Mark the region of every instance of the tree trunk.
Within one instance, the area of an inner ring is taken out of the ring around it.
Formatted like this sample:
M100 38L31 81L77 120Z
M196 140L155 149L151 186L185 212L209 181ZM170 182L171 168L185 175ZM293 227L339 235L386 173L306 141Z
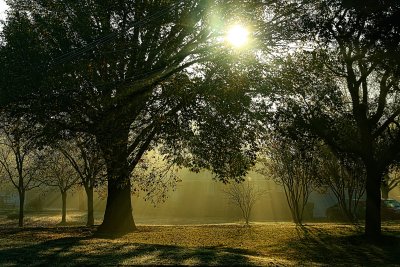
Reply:
M121 179L108 179L108 192L106 208L104 216L103 223L99 226L98 231L102 233L121 234L131 232L137 229L133 219L131 202L131 198L130 181L125 179L119 178Z
M128 159L127 145L128 143L129 127L123 127L116 124L116 128L109 130L106 135L100 136L96 138L99 142L104 155L107 168L107 175L108 189L107 202L103 221L97 232L111 234L121 234L131 232L137 229L136 228L132 214L131 195L131 186Z
M19 227L23 227L24 223L24 208L25 196L25 192L22 188L22 190L19 190L19 220L18 225Z
M381 203L380 205L381 200L380 187L382 177L376 169L375 166L367 164L367 171L366 192L367 196L366 203L365 231L366 237L371 240L378 240L381 236L381 216L380 212L381 210Z
M382 198L384 199L388 199L389 197L389 193L390 189L388 184L386 180L386 179L382 181L381 186L381 190Z
M64 191L62 193L62 219L61 223L64 224L66 223L66 205L67 197L67 193L68 192Z
M296 225L302 225L302 217L299 210L299 205L294 197L292 197L290 201L291 201L292 205L288 207L290 208L293 221Z
M93 196L93 187L87 186L89 187L85 187L85 189L87 196L87 226L93 226L94 224L94 213Z

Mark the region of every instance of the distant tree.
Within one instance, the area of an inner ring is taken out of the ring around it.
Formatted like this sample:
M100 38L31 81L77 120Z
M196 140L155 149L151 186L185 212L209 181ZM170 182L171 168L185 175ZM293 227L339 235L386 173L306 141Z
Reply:
M264 192L255 187L254 183L248 178L243 181L239 182L235 182L225 185L223 192L228 199L229 203L240 209L241 213L242 213L242 217L245 221L246 226L249 226L252 211L256 203L264 193Z
M62 204L62 217L61 224L66 224L67 202L67 194L73 187L78 185L80 177L70 163L59 150L46 148L46 155L45 153L46 159L45 163L41 169L41 179L42 183L48 186L57 188L61 194Z
M388 173L384 176L381 185L381 191L382 197L383 199L387 199L389 196L389 192L395 188L400 184L400 169L398 165L395 165L390 168Z
M66 142L58 142L58 149L68 161L71 165L80 179L80 184L84 187L87 198L87 226L91 226L94 225L94 189L99 185L106 182L106 170L104 160L101 152L94 138L94 137L81 134Z
M41 164L41 159L34 147L34 139L31 134L27 129L26 121L24 118L14 119L2 114L0 130L0 177L7 180L18 190L19 200L19 219L18 223L19 227L23 227L24 223L24 206L27 191L40 186L41 182L38 180L39 168Z
M317 152L315 156L319 159L317 172L318 172L320 183L322 185L328 186L336 197L340 208L343 211L344 215L349 221L356 222L361 214L357 213L360 199L365 195L365 185L366 179L365 168L360 159L355 158L355 159L345 155L335 155L325 146L321 146L319 152Z
M266 150L266 152L264 160L260 161L264 173L268 173L276 183L282 185L291 213L293 221L297 224L302 224L304 211L310 195L311 193L318 185L316 177L316 164L317 164L312 151L308 150L304 147L299 146L299 144L289 140L275 140Z

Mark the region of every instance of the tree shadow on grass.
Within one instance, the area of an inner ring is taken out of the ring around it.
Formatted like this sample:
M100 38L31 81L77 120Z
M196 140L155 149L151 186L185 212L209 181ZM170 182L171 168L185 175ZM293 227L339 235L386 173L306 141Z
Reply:
M351 235L333 235L318 228L308 227L298 228L298 238L286 243L280 249L287 250L287 257L300 263L309 262L330 266L400 266L400 237L395 235L384 235L380 241L372 243L366 239L362 232L356 231Z
M0 246L0 265L50 265L54 266L109 265L221 265L254 265L249 260L248 256L253 253L245 250L222 247L185 247L181 246L135 243L131 243L125 240L98 239L91 236L85 236L77 237L62 237L35 243L26 244L20 243L7 246ZM9 239L12 239L12 232L9 232Z

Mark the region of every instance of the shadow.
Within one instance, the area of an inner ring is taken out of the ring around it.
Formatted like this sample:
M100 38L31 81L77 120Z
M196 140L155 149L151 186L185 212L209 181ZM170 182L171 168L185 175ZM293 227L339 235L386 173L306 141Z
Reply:
M18 242L5 245L0 245L0 265L14 265L18 266L33 265L50 265L54 266L77 265L162 265L222 265L234 266L243 265L250 266L254 264L249 261L248 256L255 254L250 251L219 246L203 247L191 247L171 245L148 244L140 243L132 243L127 239L122 238L117 240L115 236L108 238L98 238L93 235L93 228L87 228L81 229L70 227L61 228L44 228L16 229L0 230L0 236L6 240L12 240L15 234L29 235L35 232L46 232L49 236L54 235L53 239L42 241L32 244L32 242ZM79 231L81 236L56 237L60 234L69 231L72 233Z
M233 227L231 238L239 241L235 244L225 242L217 243L212 246L200 246L180 245L169 243L162 244L166 230L163 226L139 227L139 233L151 232L151 240L141 238L135 239L135 233L118 237L113 235L105 236L96 235L96 227L48 227L22 228L0 228L0 266L51 265L51 266L80 265L196 265L250 266L255 265L279 266L286 264L300 266L400 266L400 228L394 227L387 233L378 243L369 243L360 231L349 231L349 227L339 225L325 227L316 225L307 225L297 228L295 233L291 227L289 239L285 233L288 228L275 228L283 232L270 232L271 237L264 237L259 230L266 231L266 228L246 227ZM283 241L279 243L271 242L270 238ZM242 243L253 244L238 247ZM173 240L177 240L180 236L174 236ZM283 238L278 237L283 234Z
M400 266L400 237L399 233L394 233L383 235L379 241L373 242L369 241L364 235L361 229L355 228L354 233L341 235L341 233L333 235L324 231L320 228L309 226L296 227L298 238L285 243L279 250L283 249L287 251L286 257L299 263L312 262L323 265L332 266Z

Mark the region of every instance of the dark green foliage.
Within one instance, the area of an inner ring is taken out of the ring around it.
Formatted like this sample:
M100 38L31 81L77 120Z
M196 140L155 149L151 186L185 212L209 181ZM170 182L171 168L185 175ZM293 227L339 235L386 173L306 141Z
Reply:
M0 84L0 91L4 94L3 107L11 108L14 114L28 114L31 121L43 125L43 134L50 140L81 132L92 134L104 155L108 182L108 198L104 222L100 228L101 231L125 232L134 229L130 199L130 175L146 151L157 146L162 146L161 151L169 156L169 161L196 169L203 168L211 169L220 180L243 176L255 157L254 147L250 139L255 135L246 133L251 128L245 113L245 106L250 100L245 91L238 88L246 88L245 80L222 80L234 76L241 77L238 72L241 68L239 57L229 61L230 50L217 41L223 29L226 18L242 8L245 4L233 4L229 1L81 1L77 2L46 0L34 1L10 1L11 12L5 26L4 44L1 48L2 60L11 65L9 78L17 74L24 86L20 88L19 81L11 79ZM19 75L20 62L11 61L14 52L28 61L40 75L27 69L26 75ZM24 35L19 40L32 45L21 48L8 40L18 32ZM199 135L193 133L193 124L199 125L201 130ZM14 97L9 97L10 90L15 91ZM224 72L220 76L212 71ZM22 22L26 27L18 28Z
M384 1L383 5L373 4L369 5L356 1L319 1L297 1L286 4L282 2L275 12L284 15L282 11L291 9L290 20L285 20L285 25L293 38L285 43L297 41L297 51L282 56L283 60L278 60L271 71L273 77L267 87L273 92L283 92L271 96L278 110L273 116L277 125L289 125L289 130L284 130L286 135L297 136L302 132L321 139L337 153L344 153L353 158L360 158L365 166L367 175L366 186L367 199L366 222L366 233L369 238L377 238L380 234L380 195L379 188L383 176L395 159L399 157L400 145L400 131L399 124L400 106L397 100L399 95L399 70L398 66L400 35L398 24L395 19L400 10L399 4L395 1Z

